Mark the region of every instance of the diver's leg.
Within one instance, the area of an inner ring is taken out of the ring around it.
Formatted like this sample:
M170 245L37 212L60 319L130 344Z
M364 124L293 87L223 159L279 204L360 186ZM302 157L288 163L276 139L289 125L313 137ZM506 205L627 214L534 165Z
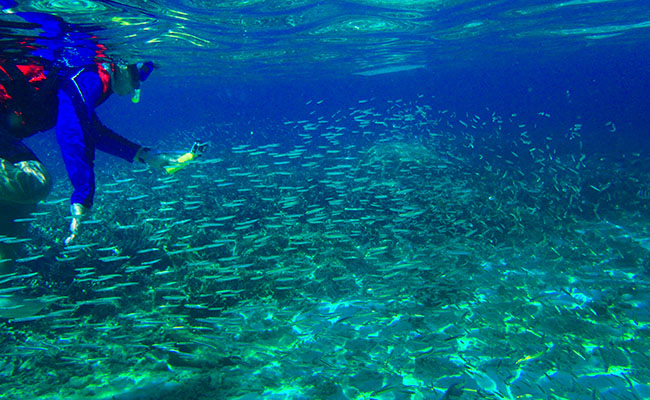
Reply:
M0 159L0 202L14 204L34 204L45 199L51 190L52 186L52 181L49 174L42 163L36 160L21 161L16 163L12 163L4 159Z
M28 217L30 213L34 211L38 202L46 198L52 187L51 177L43 165L29 148L18 139L0 132L0 236L15 237L25 237L29 222L16 222L16 220ZM12 318L33 315L42 309L44 305L34 299L29 299L16 292L0 296L0 318ZM15 267L14 261L21 250L21 244L0 241L0 275L11 273ZM10 283L4 283L0 286L10 285Z
M0 235L11 236L17 236L24 233L24 224L14 223L15 219L24 218L34 210L34 205L45 198L51 190L52 182L49 174L41 162L34 160L29 160L12 163L0 157ZM13 265L12 261L15 257L18 246L0 242L0 275L11 272Z

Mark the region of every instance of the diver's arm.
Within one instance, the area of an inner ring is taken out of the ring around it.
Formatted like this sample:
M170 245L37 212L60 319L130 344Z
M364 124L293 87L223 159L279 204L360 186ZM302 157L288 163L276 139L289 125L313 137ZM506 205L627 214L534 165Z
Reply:
M70 234L65 240L66 245L72 244L79 232L82 218L92 206L95 189L94 166L94 145L90 136L83 128L84 124L75 111L72 98L63 91L58 93L59 101L58 117L56 129L56 135L67 172L74 189L71 199L71 209L72 220L70 226Z
M56 131L57 139L70 181L74 189L71 199L72 204L80 204L88 209L92 206L95 189L94 170L94 153L95 149L91 134L84 129L85 123L82 113L75 112L74 100L64 91L59 91L58 95L59 101Z
M174 162L178 156L171 154L155 151L150 148L132 142L116 133L101 123L95 114L93 117L93 131L97 139L96 144L97 149L130 162L137 161L147 164L156 169L164 169L164 167Z
M71 80L64 81L57 95L59 99L56 130L57 139L68 175L74 189L71 198L71 204L70 208L72 219L70 226L70 234L65 240L66 245L72 244L78 234L84 216L92 206L95 189L94 167L95 141L93 135L91 117L94 113L93 107L88 107L86 100L91 99L101 92L101 82L97 78L97 82L87 81L80 84Z
M143 146L130 141L116 133L101 123L101 122L93 112L92 119L93 132L95 135L95 145L97 149L104 152L121 158L129 162L132 162L136 160L136 155L142 152Z

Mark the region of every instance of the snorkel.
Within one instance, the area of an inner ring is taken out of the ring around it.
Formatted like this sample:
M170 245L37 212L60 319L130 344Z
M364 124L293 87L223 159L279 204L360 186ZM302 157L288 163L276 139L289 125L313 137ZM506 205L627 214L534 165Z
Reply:
M134 89L134 92L132 98L131 96L131 101L135 104L139 103L140 99L140 89L138 88L139 89Z
M140 100L140 83L145 81L152 72L154 67L153 62L148 61L146 62L141 62L134 64L137 71L137 86L135 86L134 92L131 101L136 105Z
M138 104L140 101L140 89L135 89L133 92L133 96L131 96L131 102L134 104Z

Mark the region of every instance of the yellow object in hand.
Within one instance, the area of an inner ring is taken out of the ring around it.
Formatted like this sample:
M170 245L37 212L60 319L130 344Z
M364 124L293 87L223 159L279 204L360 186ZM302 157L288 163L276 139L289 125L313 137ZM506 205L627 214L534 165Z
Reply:
M186 166L192 161L201 155L207 148L208 143L195 142L192 147L190 151L180 156L176 160L172 160L171 164L164 167L168 174L174 174Z
M167 173L171 175L172 174L174 174L186 166L187 166L188 163L194 159L195 155L191 153L187 153L179 157L173 165L166 166L164 167Z
M195 154L191 152L189 152L179 157L177 160L178 163L185 163L190 161L194 159L195 158Z

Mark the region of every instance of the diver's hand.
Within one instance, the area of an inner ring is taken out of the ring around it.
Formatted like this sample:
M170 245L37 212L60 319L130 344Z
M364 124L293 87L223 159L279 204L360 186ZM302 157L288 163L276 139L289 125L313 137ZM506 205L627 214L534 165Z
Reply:
M83 217L88 213L88 209L81 204L77 203L73 203L70 208L70 211L72 216L72 220L70 224L70 236L67 237L64 242L66 246L72 244L75 239L78 235Z
M184 153L176 151L174 152L160 152L147 149L135 156L153 168L163 170L170 174L174 174L204 153L208 145L207 143L195 142L189 152Z
M157 152L151 151L149 155L145 159L145 163L151 167L157 169L162 170L168 166L177 164L178 154L175 154L163 152Z

